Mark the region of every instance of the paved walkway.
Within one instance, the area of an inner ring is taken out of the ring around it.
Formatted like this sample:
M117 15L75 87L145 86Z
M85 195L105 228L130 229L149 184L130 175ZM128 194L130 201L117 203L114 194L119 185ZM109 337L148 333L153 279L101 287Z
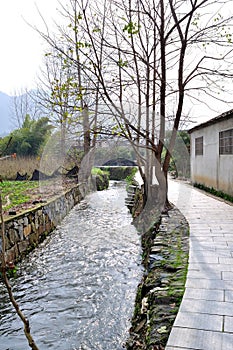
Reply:
M189 266L186 284L186 290L165 350L203 349L201 350L233 350L233 206L229 205L206 194L186 184L176 181L170 181L169 186L169 195L170 201L174 203L185 216L189 223L190 227L190 247Z

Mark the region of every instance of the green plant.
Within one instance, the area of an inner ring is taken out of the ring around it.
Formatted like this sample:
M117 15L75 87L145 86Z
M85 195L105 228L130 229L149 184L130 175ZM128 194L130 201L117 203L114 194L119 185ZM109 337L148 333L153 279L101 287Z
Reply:
M136 173L137 173L138 169L137 167L133 167L131 171L131 174L128 175L125 179L125 180L127 183L127 187L131 185L135 182L134 178Z
M7 270L7 273L8 277L16 277L17 271L17 266L14 266L14 267Z
M101 170L100 168L93 167L95 168L92 168L91 173L93 175L97 175L101 176L105 174L105 175L109 175L109 173L106 169L106 172L105 170Z
M52 127L49 123L49 119L47 117L43 117L37 120L33 120L29 115L26 115L23 124L21 128L15 130L9 135L0 140L0 153L4 153L2 154L5 155L16 153L21 156L35 156L39 155L43 147L51 132Z
M211 194L215 196L223 199L233 203L233 196L230 195L222 191L214 189L213 187L209 187L202 184L197 183L193 183L194 187L198 188Z
M109 184L109 172L104 170L102 170L98 168L92 168L91 174L94 176L95 176L96 185L96 189L99 191L101 191L108 188Z
M27 202L30 198L30 194L27 193L28 190L38 187L38 182L22 181L5 181L1 183L0 184L0 188L2 193L3 201L3 206L4 210L7 210L17 205Z

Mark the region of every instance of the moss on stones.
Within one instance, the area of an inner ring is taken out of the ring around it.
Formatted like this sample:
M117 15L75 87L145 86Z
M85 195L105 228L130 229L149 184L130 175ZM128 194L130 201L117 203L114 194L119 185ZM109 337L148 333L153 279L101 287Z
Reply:
M134 314L132 320L132 325L129 338L126 343L126 348L129 350L149 349L148 350L156 349L160 350L164 349L166 344L183 296L188 265L188 244L189 230L188 223L180 212L175 208L170 210L168 216L161 216L161 218L154 226L154 227L142 236L143 262L146 271L138 288L135 304Z

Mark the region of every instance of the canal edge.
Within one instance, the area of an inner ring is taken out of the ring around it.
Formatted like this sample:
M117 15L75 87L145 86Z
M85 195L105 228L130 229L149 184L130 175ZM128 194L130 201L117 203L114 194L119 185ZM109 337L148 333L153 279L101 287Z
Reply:
M126 350L161 350L165 349L166 344L181 303L184 292L188 266L189 242L189 226L187 220L175 206L168 213L162 214L153 227L141 236L142 254L142 263L144 267L144 273L141 281L138 286L135 301L134 310L129 331L129 336L125 344Z

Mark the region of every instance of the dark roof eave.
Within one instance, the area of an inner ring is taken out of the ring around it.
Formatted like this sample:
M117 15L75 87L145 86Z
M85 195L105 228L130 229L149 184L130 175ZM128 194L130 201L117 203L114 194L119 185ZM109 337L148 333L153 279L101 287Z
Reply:
M233 109L230 110L216 117L209 120L208 121L198 125L188 130L189 135L190 134L195 131L201 129L205 127L207 127L213 124L215 124L221 121L227 120L228 119L233 118Z

